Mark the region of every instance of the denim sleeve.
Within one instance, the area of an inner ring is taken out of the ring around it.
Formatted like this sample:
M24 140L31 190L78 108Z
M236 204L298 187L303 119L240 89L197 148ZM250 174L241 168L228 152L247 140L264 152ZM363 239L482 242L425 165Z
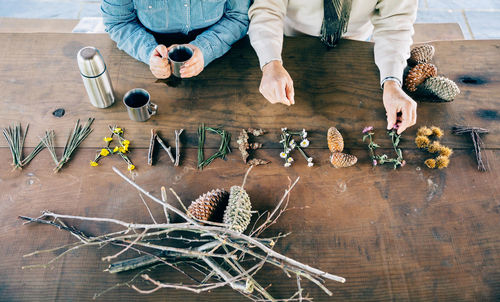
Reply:
M142 24L138 21L133 2L133 0L103 0L101 6L101 10L103 17L103 21L112 40L116 42L118 48L124 51L136 59L141 61L149 65L149 58L157 43L153 35L148 32Z
M220 57L226 53L230 48L232 44L241 39L247 32L249 23L248 12L250 0L227 0L223 17L215 24L210 27L196 38L191 44L199 48L203 54L204 60L204 65L206 66L215 59Z

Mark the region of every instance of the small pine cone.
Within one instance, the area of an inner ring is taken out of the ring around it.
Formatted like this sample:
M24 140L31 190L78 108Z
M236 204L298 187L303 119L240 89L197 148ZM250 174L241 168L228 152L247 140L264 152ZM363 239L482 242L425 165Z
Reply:
M334 152L331 156L330 161L332 165L336 168L349 167L357 163L357 157L353 155L343 153L339 152Z
M427 63L430 62L434 55L435 50L433 46L428 44L424 44L416 47L411 50L410 57L410 62L413 64Z
M342 152L344 147L344 141L342 136L338 130L334 127L330 127L328 130L327 137L328 146L331 152Z
M436 77L431 77L425 80L424 85L423 85L425 89L431 92L440 98L446 101L453 101L456 96L460 93L460 90L454 81L444 77L438 76Z
M240 233L243 233L249 225L251 218L251 205L250 198L246 191L242 187L238 186L233 186L230 190L229 200L223 218L223 223L228 225L230 229Z
M417 86L423 83L428 78L437 76L437 68L433 64L427 63L421 63L412 68L409 72L407 76L405 81L405 85L408 91L413 92L417 90Z
M188 208L188 212L194 217L200 220L207 221L214 218L220 210L218 208L224 208L227 203L229 197L229 193L223 189L215 189L199 196L194 202L193 200L191 204Z

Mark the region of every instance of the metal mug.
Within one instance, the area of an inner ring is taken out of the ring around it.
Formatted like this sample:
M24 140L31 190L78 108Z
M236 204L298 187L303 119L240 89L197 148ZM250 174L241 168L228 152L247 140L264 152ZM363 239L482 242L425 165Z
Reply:
M171 64L172 74L180 78L180 76L181 78L180 69L185 63L187 61L192 57L194 52L193 49L185 45L176 45L169 50L168 55L169 60Z
M127 109L128 114L131 120L139 122L144 122L157 113L158 106L150 101L150 94L145 90L140 88L136 88L129 91L125 94L123 98L123 102Z

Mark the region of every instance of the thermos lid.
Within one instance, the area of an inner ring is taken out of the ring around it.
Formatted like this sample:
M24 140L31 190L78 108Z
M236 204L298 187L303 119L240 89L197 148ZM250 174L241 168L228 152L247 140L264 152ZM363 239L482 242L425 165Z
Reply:
M94 47L88 46L83 48L78 52L77 57L78 64L81 74L86 77L97 77L106 71L106 66L102 57L98 49Z

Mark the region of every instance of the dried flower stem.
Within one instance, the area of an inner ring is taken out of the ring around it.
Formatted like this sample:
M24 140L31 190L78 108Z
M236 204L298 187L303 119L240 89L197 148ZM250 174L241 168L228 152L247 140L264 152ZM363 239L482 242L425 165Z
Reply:
M180 156L180 135L183 133L184 129L179 129L181 130L175 130L175 142L176 150L175 161L174 166L179 166Z
M393 149L397 156L396 158L389 158L387 154L377 155L375 152L376 149L381 147L373 141L374 131L372 133L373 127L366 127L367 131L363 131L364 136L363 137L363 142L369 139L368 146L367 144L369 150L373 165L375 166L378 164L392 163L395 170L400 166L404 166L406 162L404 160L402 155L402 151L399 147L400 139L401 135L397 134L397 130L393 129L386 132L391 138L392 145Z

